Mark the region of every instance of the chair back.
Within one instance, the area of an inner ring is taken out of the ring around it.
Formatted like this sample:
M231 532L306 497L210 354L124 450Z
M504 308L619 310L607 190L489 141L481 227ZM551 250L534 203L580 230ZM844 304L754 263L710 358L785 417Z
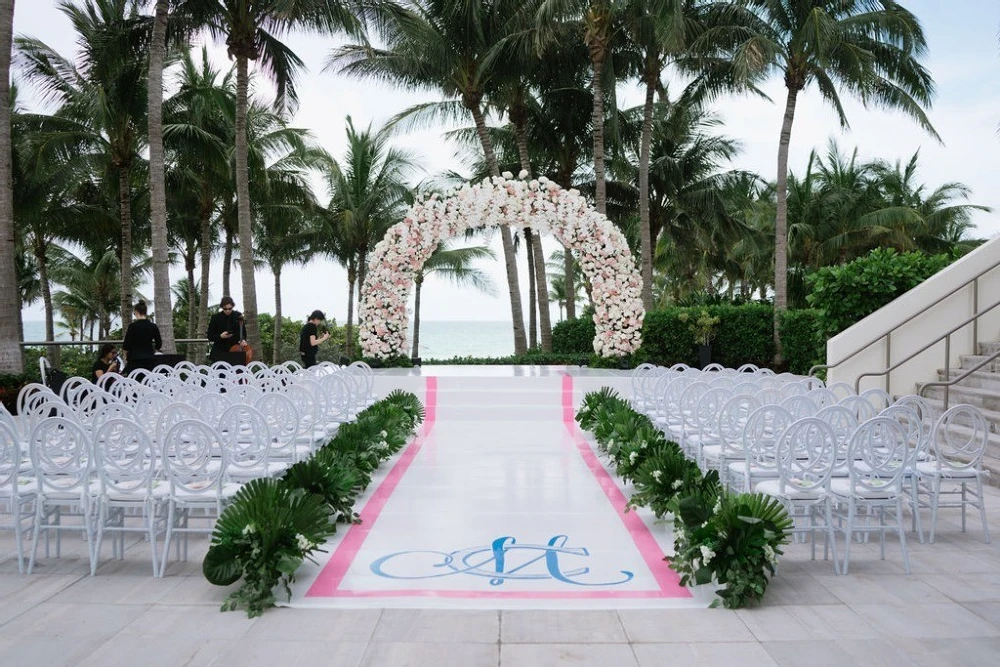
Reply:
M903 476L910 458L909 435L906 429L895 417L875 417L860 423L852 435L848 447L847 468L854 493L861 495L881 494L892 495L901 493Z
M160 464L151 439L144 429L131 419L113 418L103 423L96 429L94 437L94 458L103 493L131 494L141 490L151 490L154 478L158 471Z
M89 436L77 421L60 417L48 417L41 420L33 427L29 443L29 450L33 469L41 490L47 492L78 494L82 495L86 493L93 464L92 449Z
M806 417L793 422L784 431L777 442L776 455L780 478L780 487L783 492L787 486L806 493L817 493L826 487L837 460L837 436L826 422L815 417Z
M932 430L930 440L939 470L948 470L956 472L975 470L981 470L982 459L988 442L989 430L985 417L978 408L964 403L950 408L936 421Z
M164 471L174 493L179 490L189 494L208 494L213 492L220 497L228 462L228 455L225 448L221 446L215 428L200 420L184 419L172 425L164 437L162 444L162 459Z

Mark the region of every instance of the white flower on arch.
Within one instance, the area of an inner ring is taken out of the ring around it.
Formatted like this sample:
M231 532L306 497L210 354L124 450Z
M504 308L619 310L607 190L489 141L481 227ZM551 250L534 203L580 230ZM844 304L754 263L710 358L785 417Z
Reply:
M464 186L442 197L434 195L413 205L403 220L392 227L375 247L370 258L359 314L361 325L359 335L363 354L368 357L383 358L405 354L408 299L414 276L442 240L462 235L467 229L504 224L531 228L542 233L548 232L575 253L583 272L591 283L595 309L594 351L603 358L629 355L639 349L644 311L641 300L641 280L623 235L608 219L589 206L585 198L575 189L566 190L544 177L529 181L514 178L506 171L503 176Z

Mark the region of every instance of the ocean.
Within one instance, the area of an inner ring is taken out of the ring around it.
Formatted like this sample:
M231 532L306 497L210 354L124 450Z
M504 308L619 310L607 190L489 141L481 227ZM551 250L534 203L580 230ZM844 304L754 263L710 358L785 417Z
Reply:
M513 337L510 323L502 321L422 321L421 325L420 344L420 357L427 359L450 359L456 356L489 357L501 357L513 354ZM40 341L45 339L44 321L24 321L25 341ZM56 329L56 340L69 340L69 335ZM411 349L412 343L408 343L407 352Z

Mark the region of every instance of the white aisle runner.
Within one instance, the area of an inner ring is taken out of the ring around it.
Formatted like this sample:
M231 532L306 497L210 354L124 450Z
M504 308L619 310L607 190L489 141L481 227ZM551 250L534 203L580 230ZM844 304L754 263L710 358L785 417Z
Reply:
M427 377L424 397L428 418L418 435L397 457L387 462L363 502L362 523L338 530L318 565L307 564L299 571L290 606L347 607L523 608L602 608L704 606L706 601L693 599L664 561L663 547L670 544L669 525L624 511L625 498L614 477L610 476L573 422L573 377L542 377Z

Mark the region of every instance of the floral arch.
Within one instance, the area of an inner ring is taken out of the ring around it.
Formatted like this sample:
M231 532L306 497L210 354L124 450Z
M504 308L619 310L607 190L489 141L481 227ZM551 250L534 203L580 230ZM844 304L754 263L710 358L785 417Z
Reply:
M543 233L548 232L576 254L583 272L591 284L595 310L595 353L605 357L619 357L635 352L640 346L644 310L640 298L641 281L624 236L606 217L593 209L576 189L565 190L545 177L527 182L523 171L516 180L506 171L502 176L465 186L442 197L434 195L413 205L404 220L392 227L374 249L365 281L360 312L360 339L363 355L374 358L386 358L405 354L408 298L415 274L442 240L462 235L467 229L502 224L530 227Z

